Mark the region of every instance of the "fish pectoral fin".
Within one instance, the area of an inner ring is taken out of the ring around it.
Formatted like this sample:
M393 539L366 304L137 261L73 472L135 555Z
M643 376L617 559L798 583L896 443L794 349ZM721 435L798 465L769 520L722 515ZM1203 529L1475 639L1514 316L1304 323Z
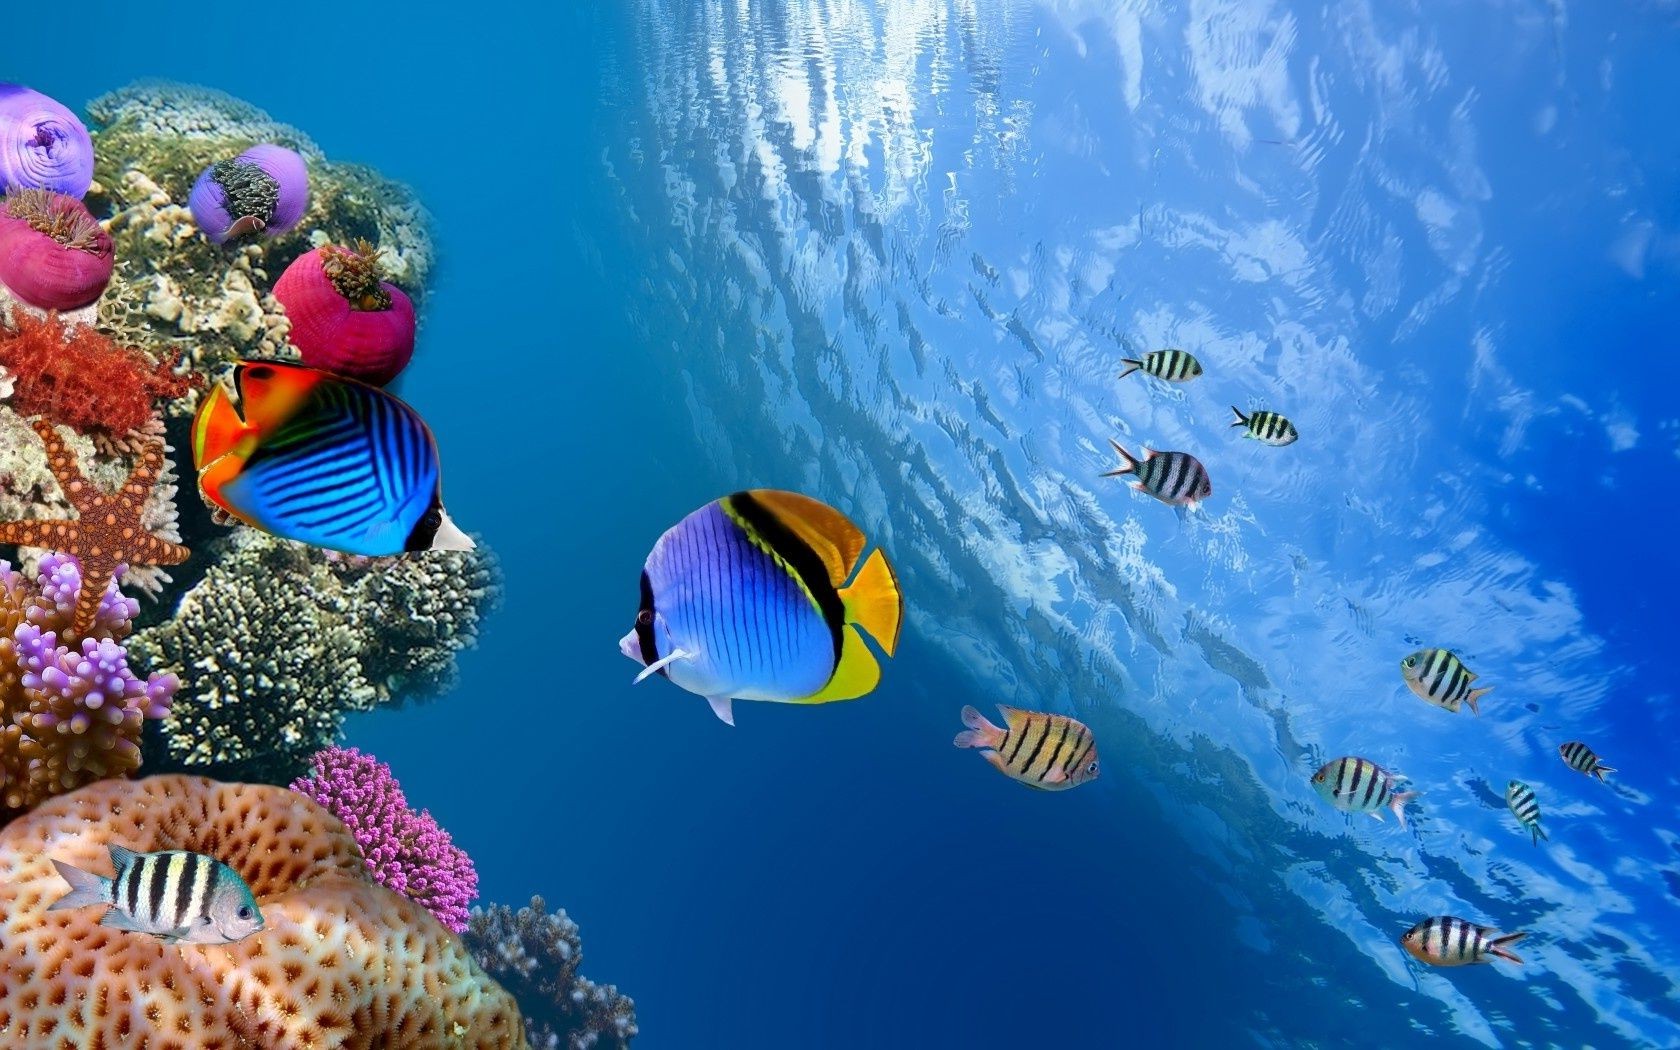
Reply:
M1385 822L1380 812L1373 811L1368 814L1378 822Z
M146 932L133 918L113 907L100 920L100 925L113 929L131 932Z
M734 722L731 698L726 696L707 696L707 700L714 714L722 721L730 726L734 726Z
M679 648L674 650L669 654L645 666L643 670L634 677L633 684L637 684L674 662L680 660L688 658L695 655L683 649Z
M846 624L842 631L843 640L840 660L832 676L822 689L799 702L816 703L852 699L863 696L873 690L879 682L881 675L879 664L854 625Z
M1064 782L1068 779L1067 773L1062 769L1058 767L1048 771L1042 779L1042 784L1060 784Z

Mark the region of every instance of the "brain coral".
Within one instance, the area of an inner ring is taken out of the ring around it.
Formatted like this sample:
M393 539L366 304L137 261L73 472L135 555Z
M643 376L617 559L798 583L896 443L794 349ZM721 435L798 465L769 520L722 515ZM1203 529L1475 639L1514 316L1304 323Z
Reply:
M417 905L369 881L347 829L314 803L281 787L219 783L195 776L160 776L134 782L106 781L53 800L0 831L0 1045L21 1050L355 1050L362 1048L517 1050L526 1046L519 1011L512 998L478 967L460 941ZM107 844L113 841L141 851L182 848L214 855L242 874L257 895L267 930L233 945L167 947L154 938L99 926L102 909L45 910L66 889L50 858L108 873Z
M285 784L305 771L311 755L336 742L345 713L436 694L454 683L454 654L476 642L479 620L498 595L495 564L485 549L468 552L432 552L382 559L343 558L242 527L219 545L217 562L183 598L174 619L137 631L129 645L137 663L152 670L173 671L184 683L162 732L161 766Z

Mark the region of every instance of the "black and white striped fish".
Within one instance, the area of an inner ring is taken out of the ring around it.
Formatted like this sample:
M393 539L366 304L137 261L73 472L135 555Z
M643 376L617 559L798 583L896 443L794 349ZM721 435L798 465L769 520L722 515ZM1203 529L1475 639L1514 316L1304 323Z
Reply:
M1168 349L1148 353L1141 359L1122 359L1122 363L1128 366L1119 376L1123 378L1139 370L1158 378L1173 382L1187 382L1203 374L1203 370L1198 360L1188 352L1178 349Z
M1401 943L1405 950L1420 961L1436 966L1456 966L1490 961L1495 956L1520 964L1523 960L1508 950L1507 946L1525 937L1527 933L1500 934L1494 929L1449 916L1437 916L1419 922L1402 936Z
M114 876L107 878L54 859L53 864L72 889L47 909L54 910L95 905L112 906L99 923L110 928L154 935L167 943L221 944L234 942L263 929L263 916L249 887L233 869L206 855L181 850L140 854L118 845L108 845Z
M1164 502L1193 508L1212 493L1211 481L1203 464L1194 455L1179 451L1160 452L1145 448L1145 458L1138 460L1111 438L1111 444L1125 463L1120 469L1104 473L1102 477L1114 477L1134 473L1138 479L1130 486L1136 490L1145 492Z
M1507 805L1520 822L1531 831L1531 841L1536 845L1541 838L1549 838L1540 826L1541 812L1535 793L1528 785L1513 779L1508 785L1506 797Z
M1402 829L1406 827L1404 808L1407 802L1417 796L1418 792L1398 792L1392 775L1370 760L1353 756L1344 756L1325 764L1311 779L1315 790L1335 807L1346 812L1367 813L1378 821L1382 821L1381 810L1387 808L1394 812Z
M1469 670L1457 655L1446 649L1431 648L1416 651L1402 660L1401 667L1403 676L1410 689L1421 699L1449 711L1457 712L1462 704L1468 704L1473 713L1479 714L1478 700L1494 687L1471 688L1470 684L1478 676Z
M1066 716L1018 709L999 704L1007 728L994 725L972 706L965 706L960 713L966 729L953 739L956 747L984 749L983 757L998 770L1027 786L1047 790L1065 790L1096 778L1100 769L1092 731L1081 722Z
M1268 445L1279 447L1288 445L1298 440L1299 434L1294 425L1282 414L1262 409L1245 416L1236 406L1231 407L1237 419L1230 426L1245 428L1245 437L1250 437Z
M1615 768L1602 764L1597 755L1582 742L1573 741L1560 745L1559 754L1570 768L1587 775L1595 775L1603 782L1605 773L1616 772Z

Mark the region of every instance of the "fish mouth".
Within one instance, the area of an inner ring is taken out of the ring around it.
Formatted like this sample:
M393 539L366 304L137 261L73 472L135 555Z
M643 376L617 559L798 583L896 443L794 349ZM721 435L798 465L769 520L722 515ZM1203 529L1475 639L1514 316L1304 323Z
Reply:
M633 629L620 639L618 644L619 650L623 655L640 665L645 665L641 657L640 643L637 631Z

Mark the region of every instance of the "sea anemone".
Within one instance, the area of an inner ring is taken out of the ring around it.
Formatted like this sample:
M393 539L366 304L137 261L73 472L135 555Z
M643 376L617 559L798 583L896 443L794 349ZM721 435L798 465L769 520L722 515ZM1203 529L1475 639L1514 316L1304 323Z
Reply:
M113 267L113 240L77 198L49 189L17 189L0 201L0 282L22 301L45 310L72 310L87 306L99 299L110 279Z
M0 83L0 193L32 188L55 190L81 199L92 183L94 164L94 153L90 135L84 125L70 110L49 97L17 84Z
M179 376L174 373L176 357L155 363L140 351L116 346L109 338L90 326L67 326L52 312L41 319L20 313L13 317L13 327L0 326L0 365L13 376L14 388L7 405L21 416L41 416L85 434L98 433L120 438L146 425L153 411L153 400L178 398L203 380L195 375Z
M289 341L300 350L303 364L378 385L389 383L406 365L412 356L416 324L412 302L400 289L380 279L377 248L361 240L354 248L326 245L297 258L274 285L273 293L290 319Z
M235 158L214 163L202 172L191 189L188 203L195 220L208 239L217 244L249 234L259 233L272 236L291 230L300 222L309 205L309 188L306 161L296 152L281 146L266 143L252 147Z

